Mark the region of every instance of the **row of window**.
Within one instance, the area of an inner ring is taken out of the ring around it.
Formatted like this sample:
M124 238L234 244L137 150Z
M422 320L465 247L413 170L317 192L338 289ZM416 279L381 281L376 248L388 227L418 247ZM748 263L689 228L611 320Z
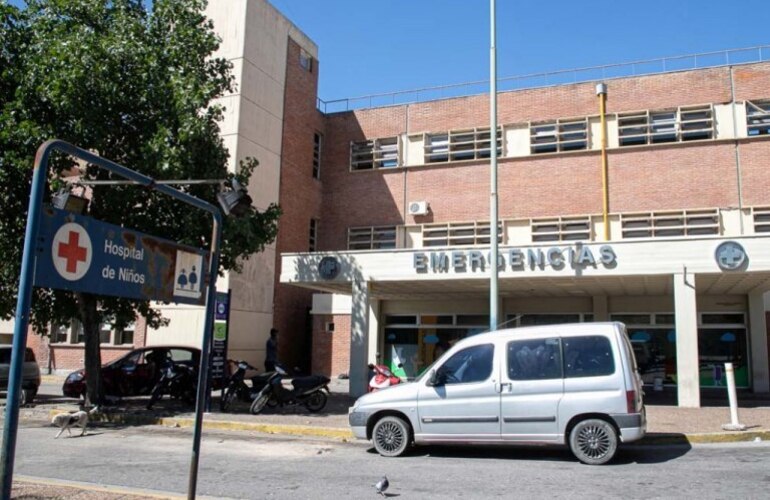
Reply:
M716 125L714 105L683 106L672 109L623 113L616 114L619 147L662 143L712 139L716 138ZM427 164L489 158L491 151L491 135L489 127L455 130L422 134L423 152L423 162ZM529 142L531 154L551 153L586 150L590 147L589 141L590 129L588 117L529 122ZM368 170L399 167L404 164L401 153L402 139L398 136L351 142L350 147L350 170ZM745 101L747 133L750 137L770 134L770 100L753 102ZM499 128L496 135L497 156L503 156L503 129ZM409 137L419 139L419 135Z
M616 370L610 341L604 336L583 336L571 338L552 338L532 340L514 341L508 343L506 361L508 378L515 381L540 380L602 376L613 374ZM492 343L466 348L456 353L441 366L438 374L447 385L480 382L488 379L492 373L494 349Z
M627 213L619 214L621 239L683 237L721 234L720 213L718 209L688 210ZM423 247L433 247L486 245L490 243L490 225L488 221L430 223L417 226ZM593 223L590 215L532 219L528 219L531 243L548 242L592 241ZM398 247L398 225L386 226L354 227L348 229L347 250L372 250L393 249ZM770 207L755 207L752 211L755 233L770 233ZM506 244L506 226L517 221L500 221L498 228L498 243Z
M75 320L71 325L62 325L52 330L50 337L50 344L81 344L85 343L85 336L82 324ZM114 329L112 325L108 324L102 324L100 328L100 343L107 345L133 345L134 339L134 325L130 325L122 330Z

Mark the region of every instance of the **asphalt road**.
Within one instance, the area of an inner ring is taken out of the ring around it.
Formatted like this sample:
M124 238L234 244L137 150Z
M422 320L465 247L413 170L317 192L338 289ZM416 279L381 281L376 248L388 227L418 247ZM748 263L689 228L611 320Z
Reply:
M770 489L770 443L660 447L630 447L622 449L613 465L594 467L579 464L564 448L432 447L417 448L410 456L397 459L380 458L367 444L290 438L239 432L205 432L202 446L198 494L221 498L319 499L324 498L376 498L372 485L385 473L391 481L390 496L425 499L518 497L523 498L563 497L576 498L766 498ZM85 437L52 439L57 430L38 422L24 422L19 431L15 473L30 476L138 488L182 494L186 492L192 441L190 429L166 429L155 427L115 428L101 427L92 429Z

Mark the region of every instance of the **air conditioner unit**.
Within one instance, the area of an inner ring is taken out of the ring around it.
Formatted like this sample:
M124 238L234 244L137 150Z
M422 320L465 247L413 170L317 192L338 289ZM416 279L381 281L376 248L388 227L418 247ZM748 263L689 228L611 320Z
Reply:
M418 201L414 202L410 202L408 207L408 211L409 215L424 215L428 214L429 208L429 204L425 201Z

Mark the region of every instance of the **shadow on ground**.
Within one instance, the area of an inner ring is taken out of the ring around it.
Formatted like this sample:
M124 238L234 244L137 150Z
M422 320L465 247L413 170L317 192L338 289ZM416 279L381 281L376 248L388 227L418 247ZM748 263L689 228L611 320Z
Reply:
M430 445L413 447L407 455L413 457L458 458L473 460L525 460L579 463L567 446L495 445L448 445L444 446ZM650 464L663 463L677 459L689 452L692 448L683 435L676 435L672 434L666 436L671 438L671 445L663 448L640 445L620 446L614 459L604 466L612 466L634 464ZM367 451L372 454L377 454L376 450L372 447Z

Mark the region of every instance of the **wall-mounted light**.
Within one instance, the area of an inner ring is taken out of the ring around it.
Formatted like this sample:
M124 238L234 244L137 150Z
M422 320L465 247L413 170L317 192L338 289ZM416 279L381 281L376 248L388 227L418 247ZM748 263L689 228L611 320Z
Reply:
M85 198L75 195L66 187L59 190L52 198L52 205L56 208L78 214L84 214L88 206L89 200Z
M248 194L246 188L241 185L236 179L232 179L231 184L231 189L224 188L217 196L218 201L223 211L227 215L232 215L238 217L246 215L248 213L252 203L252 199Z

